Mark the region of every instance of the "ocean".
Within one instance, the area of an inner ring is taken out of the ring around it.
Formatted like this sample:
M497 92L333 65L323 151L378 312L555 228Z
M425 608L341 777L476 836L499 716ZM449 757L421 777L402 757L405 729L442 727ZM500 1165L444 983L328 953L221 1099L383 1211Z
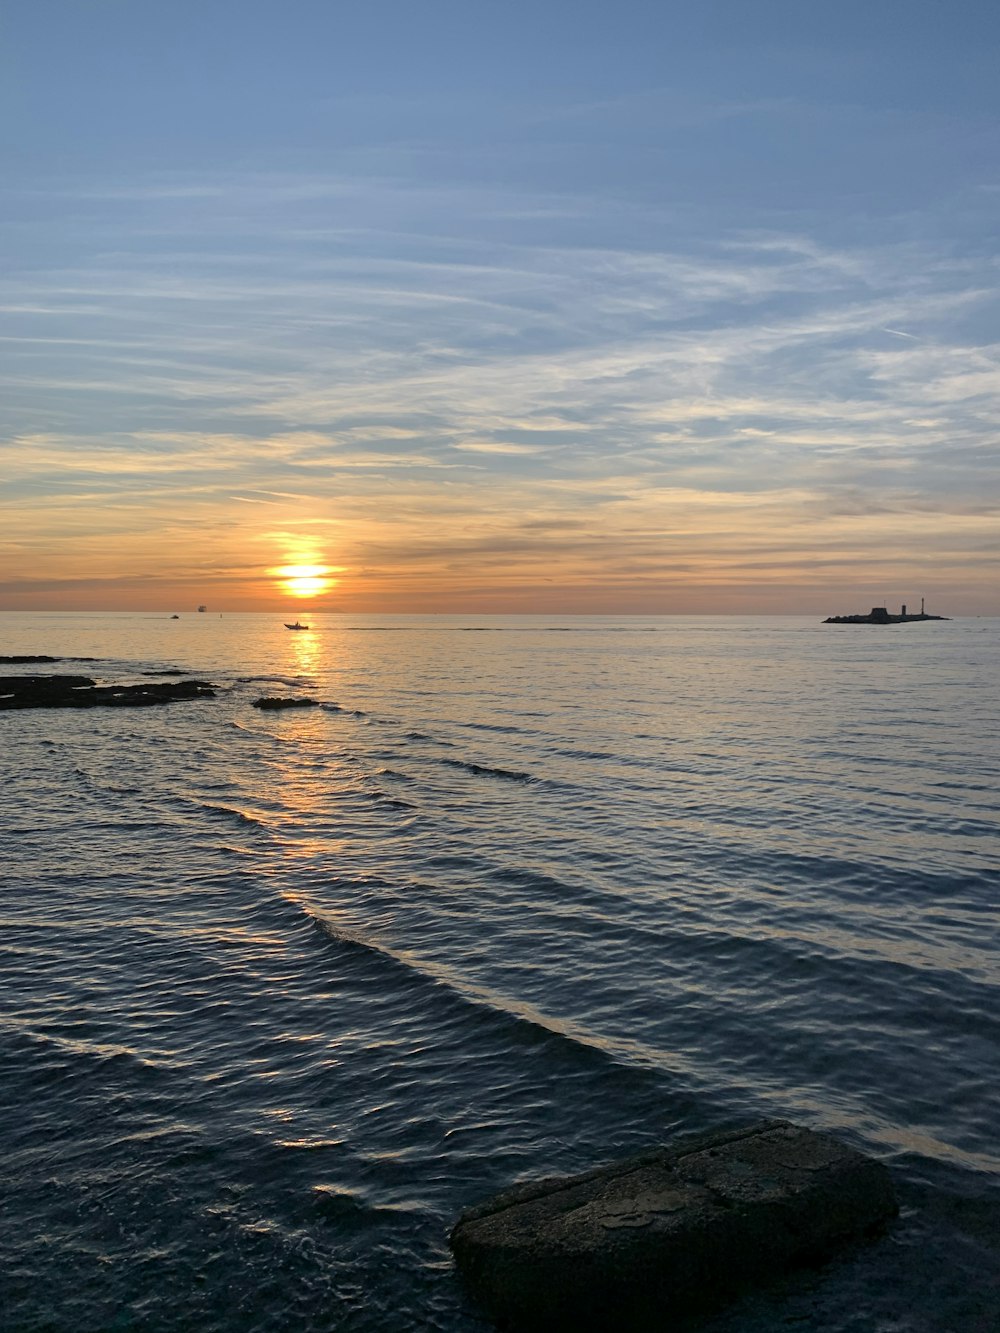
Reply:
M515 1182L588 1168L689 1132L776 1115L835 1135L889 1164L902 1215L884 1239L743 1300L709 1325L713 1333L973 1333L1000 1328L1000 695L1000 620L983 618L893 626L830 626L802 617L367 617L304 613L310 631L287 632L280 614L2 614L0 654L50 654L67 660L33 670L133 681L172 668L216 685L217 697L154 708L0 712L0 944L3 988L0 1021L0 1324L7 1333L324 1331L482 1333L490 1327L461 1293L446 1238L462 1209ZM275 693L310 696L318 708L263 713L252 701Z

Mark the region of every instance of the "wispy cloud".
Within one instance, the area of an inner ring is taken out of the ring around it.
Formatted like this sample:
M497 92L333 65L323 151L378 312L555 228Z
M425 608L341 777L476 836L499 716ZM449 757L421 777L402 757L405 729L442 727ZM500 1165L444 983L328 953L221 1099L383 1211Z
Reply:
M164 587L190 565L190 532L199 532L207 568L230 571L242 590L273 561L273 531L321 530L366 595L420 587L445 600L459 588L521 590L550 579L664 609L683 586L751 590L850 579L867 566L934 577L964 567L971 583L982 582L1000 489L993 434L1000 404L1000 347L985 336L996 284L993 260L924 241L831 243L800 229L732 228L710 238L671 219L656 243L645 204L632 216L619 200L504 191L504 210L533 222L486 230L490 190L416 189L402 181L259 176L90 186L74 195L91 210L58 259L10 278L0 316L5 348L4 531L15 580L59 579L68 562L91 582L127 570ZM635 231L634 244L576 244L564 236L564 222L617 213L617 232Z

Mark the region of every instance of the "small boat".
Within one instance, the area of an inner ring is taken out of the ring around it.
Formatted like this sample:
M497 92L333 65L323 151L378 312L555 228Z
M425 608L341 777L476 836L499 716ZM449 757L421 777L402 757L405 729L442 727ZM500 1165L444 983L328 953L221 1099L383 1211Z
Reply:
M207 606L203 604L197 607L197 611L200 613L205 613L207 610Z
M285 627L290 630L296 631L307 630L311 627L308 625L302 624L297 621L296 623L292 624L285 622Z

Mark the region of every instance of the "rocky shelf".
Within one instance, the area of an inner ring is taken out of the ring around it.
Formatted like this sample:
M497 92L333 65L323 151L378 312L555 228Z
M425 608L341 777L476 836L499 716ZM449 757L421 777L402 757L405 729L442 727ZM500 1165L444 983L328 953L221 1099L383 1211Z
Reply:
M318 707L318 702L313 699L299 697L281 696L270 696L257 699L253 702L252 707L264 710L279 710Z
M0 711L39 708L138 707L159 705L181 700L214 697L215 688L206 682L190 679L165 682L148 681L136 684L98 685L92 678L76 675L22 675L18 676L0 676Z

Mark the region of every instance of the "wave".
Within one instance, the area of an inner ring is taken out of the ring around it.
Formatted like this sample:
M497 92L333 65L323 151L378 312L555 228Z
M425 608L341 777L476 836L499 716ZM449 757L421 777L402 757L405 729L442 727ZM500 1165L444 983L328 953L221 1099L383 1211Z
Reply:
M514 725L485 723L468 721L462 724L464 727L471 730L477 730L505 734L521 734L524 728Z
M110 1069L126 1068L144 1075L167 1075L168 1071L165 1065L121 1044L62 1033L48 1032L20 1023L15 1019L5 1019L0 1022L0 1030L8 1057L23 1054L42 1057L41 1079L60 1078L65 1072L81 1072L86 1067L95 1075L105 1079Z
M288 677L277 675L257 675L248 677L238 677L236 682L240 684L261 683L273 683L282 684L291 688L315 688L315 679L307 675Z
M336 1223L339 1231L356 1231L368 1237L373 1226L398 1224L402 1220L421 1215L418 1209L411 1203L374 1203L360 1190L352 1191L343 1187L320 1184L313 1187L310 1212L326 1221ZM287 1141L279 1145L286 1147L299 1147L296 1143Z
M410 985L429 986L479 1020L503 1025L516 1034L521 1044L550 1044L565 1057L590 1064L595 1062L620 1074L624 1067L632 1072L660 1076L663 1071L666 1055L640 1041L621 1037L609 1038L579 1023L548 1016L529 1003L498 993L464 977L440 963L430 961L338 923L298 895L286 891L281 896L305 914L321 938L354 955L366 965L373 963L390 969Z
M862 861L842 856L773 851L761 854L742 846L735 862L742 875L786 886L793 885L813 898L827 896L827 886L834 886L840 898L880 903L884 909L889 903L908 904L963 899L973 904L984 901L984 890L988 893L997 881L996 876L968 870L941 869L914 865L895 865L887 861ZM715 862L732 860L726 847L714 851L706 845L701 855Z
M417 809L416 805L412 802L379 788L371 788L368 794L382 806L388 808L408 810Z
M83 835L89 837L96 833L108 832L132 835L149 832L162 832L171 826L161 821L130 819L87 820ZM54 830L65 831L80 827L69 818L65 824L58 825L49 820L36 825L6 825L5 835L11 837L27 837L52 835ZM124 794L132 794L133 789L123 789Z
M224 817L240 824L266 829L267 825L263 820L239 810L225 805L218 805L207 802L197 802L199 808L208 813Z
M420 624L410 625L354 625L346 624L338 627L340 632L379 633L422 633L434 632L446 634L461 633L530 634L546 633L602 635L627 634L664 634L672 632L671 627L647 625L587 625L571 626L549 625L487 625L457 626Z
M614 752L571 748L558 748L553 751L561 757L565 757L586 760L613 761L628 765L637 765L643 767L654 767L653 764Z
M446 757L441 757L436 761L440 764L461 770L477 776L497 778L502 780L526 784L531 784L540 780L526 771L510 770L498 766L486 765L468 761Z

